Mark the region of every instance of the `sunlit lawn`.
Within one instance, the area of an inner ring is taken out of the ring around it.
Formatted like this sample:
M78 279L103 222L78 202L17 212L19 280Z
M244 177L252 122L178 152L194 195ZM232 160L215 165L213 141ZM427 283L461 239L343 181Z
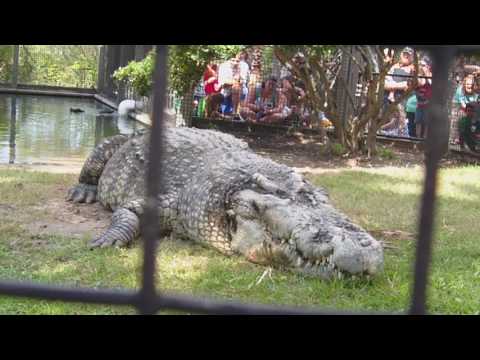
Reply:
M416 233L419 194L421 193L422 170L418 168L385 168L374 170L347 170L318 175L311 178L315 183L327 188L335 205L380 239L385 239L396 248L386 251L385 273L374 280L350 280L327 282L294 274L287 271L273 270L271 278L267 276L256 284L266 268L252 264L239 257L227 258L213 251L186 243L169 240L163 242L158 256L158 277L161 288L176 292L245 301L359 310L392 311L399 312L408 307L413 266L414 240L406 236L398 237L381 234L396 231L400 234ZM52 196L54 186L74 184L76 176L39 173L2 168L0 175L0 278L84 287L107 288L136 288L139 283L138 267L141 261L141 250L138 244L132 249L113 249L90 251L87 247L91 234L86 234L82 239L51 235L32 234L22 227L23 219L31 217L32 208ZM480 284L480 224L478 217L480 210L480 170L477 166L443 170L441 174L441 187L429 301L429 309L436 313L472 314L479 312ZM135 313L135 309L29 300L0 296L0 314L123 314Z

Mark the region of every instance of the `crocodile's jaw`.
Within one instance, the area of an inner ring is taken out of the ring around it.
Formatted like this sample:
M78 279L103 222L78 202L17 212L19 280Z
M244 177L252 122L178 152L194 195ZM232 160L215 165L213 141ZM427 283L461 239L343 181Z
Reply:
M270 195L263 195L246 189L236 197L241 199L233 211L235 224L232 228L232 250L242 254L252 262L268 265L277 265L291 268L295 271L324 278L341 278L346 275L375 275L383 271L383 248L381 244L361 228L351 223L342 214L337 214L331 206L319 204L317 208L312 209L296 205L292 200L276 199Z

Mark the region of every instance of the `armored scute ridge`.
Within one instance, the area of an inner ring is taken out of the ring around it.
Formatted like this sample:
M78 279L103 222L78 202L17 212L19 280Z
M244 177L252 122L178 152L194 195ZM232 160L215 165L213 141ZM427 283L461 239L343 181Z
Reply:
M250 150L247 144L233 136L214 131L185 128L170 128L165 130L162 192L158 198L161 229L166 233L212 247L226 255L239 254L258 264L293 268L303 273L328 278L350 275L375 275L383 269L383 250L381 244L331 205L324 190L315 187L290 168L257 155ZM81 172L78 185L70 190L67 197L69 201L91 203L97 201L113 211L112 224L102 236L92 241L92 247L126 246L139 235L139 218L142 214L145 194L145 175L148 165L148 149L149 131L129 136L118 136L107 139L96 148L87 160Z

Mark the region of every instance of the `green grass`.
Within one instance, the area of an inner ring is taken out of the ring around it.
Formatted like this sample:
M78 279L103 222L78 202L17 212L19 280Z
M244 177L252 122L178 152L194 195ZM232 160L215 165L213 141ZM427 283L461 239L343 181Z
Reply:
M396 159L397 157L392 149L387 147L381 146L379 146L377 152L378 150L378 156L383 159L392 160Z
M404 233L416 233L423 172L418 168L384 168L363 170L342 170L310 177L314 183L327 188L334 204L380 239L386 239L398 249L386 250L385 273L372 280L349 280L328 282L274 269L271 278L267 276L259 285L255 284L266 268L249 263L240 257L227 258L213 251L188 243L166 240L161 245L158 258L158 279L162 289L186 294L264 303L360 310L391 311L400 312L409 306L415 244L412 238L399 239L383 232L400 231ZM75 183L75 176L47 174L0 168L0 278L79 287L112 288L138 288L140 278L138 269L141 262L141 249L138 244L130 249L111 249L91 251L86 246L89 240L88 233L82 238L72 238L56 235L32 234L22 226L24 219L43 216L34 207L58 193L58 188ZM480 284L480 225L478 218L480 207L480 169L473 167L442 169L429 297L429 310L435 313L462 314L475 314L479 312ZM20 299L2 296L0 300L0 314L133 314L136 310L126 307L102 306ZM5 206L13 206L15 211Z

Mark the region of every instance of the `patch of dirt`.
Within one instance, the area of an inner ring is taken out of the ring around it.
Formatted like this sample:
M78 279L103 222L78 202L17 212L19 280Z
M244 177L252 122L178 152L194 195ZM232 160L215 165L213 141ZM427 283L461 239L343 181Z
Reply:
M236 137L240 138L248 143L252 150L263 156L267 156L276 161L306 172L310 172L316 169L331 169L361 167L365 168L369 168L390 166L409 167L421 165L425 162L423 153L415 150L400 149L392 146L388 147L391 158L386 158L378 157L372 160L365 156L335 156L331 152L327 151L319 136L296 133L289 135L276 134L268 136L259 136L252 133L231 133Z
M104 208L99 203L91 204L75 204L64 200L68 189L65 187L58 187L55 192L53 197L44 204L34 207L34 210L43 214L36 220L24 226L31 232L40 235L51 234L75 237L82 237L88 234L92 236L92 238L97 236L107 229L110 224L112 213Z

